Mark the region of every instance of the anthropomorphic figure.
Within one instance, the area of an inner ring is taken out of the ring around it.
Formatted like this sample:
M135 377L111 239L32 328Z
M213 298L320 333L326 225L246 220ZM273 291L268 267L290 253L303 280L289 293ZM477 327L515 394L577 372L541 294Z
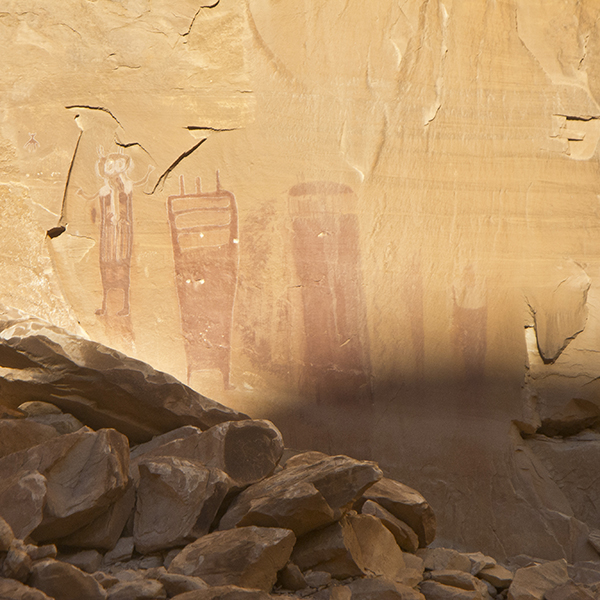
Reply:
M145 184L154 167L149 166L147 176L135 183L127 176L133 165L131 158L123 153L110 153L105 156L102 147L99 151L100 157L96 165L97 174L104 179L104 184L96 195L89 197L81 190L77 193L88 199L100 198L100 251L99 262L103 288L102 307L95 312L99 315L106 315L108 308L108 297L111 290L122 291L122 307L117 313L118 317L129 315L130 307L129 293L130 285L130 273L133 242L133 219L132 200L134 187Z

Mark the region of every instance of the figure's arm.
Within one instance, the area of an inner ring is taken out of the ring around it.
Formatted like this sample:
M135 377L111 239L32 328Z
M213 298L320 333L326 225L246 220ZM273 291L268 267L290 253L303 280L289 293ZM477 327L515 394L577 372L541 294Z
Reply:
M99 193L98 192L93 195L86 194L80 187L77 191L77 195L80 196L89 201L94 200L99 197Z
M149 178L150 174L154 171L155 167L152 165L148 165L148 170L145 176L140 180L136 182L133 182L134 187L142 186L146 184Z

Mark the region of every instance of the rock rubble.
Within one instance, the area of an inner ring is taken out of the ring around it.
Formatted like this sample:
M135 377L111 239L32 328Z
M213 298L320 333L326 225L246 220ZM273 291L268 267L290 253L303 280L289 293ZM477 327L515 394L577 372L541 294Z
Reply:
M62 334L46 338L36 329L15 321L13 335L4 341L1 354L11 357L12 367L3 371L0 402L6 402L0 425L0 598L10 600L165 600L256 600L302 598L320 600L587 600L600 597L600 563L569 565L565 560L544 561L522 556L503 566L487 555L434 547L436 520L432 508L419 492L386 477L375 463L314 452L295 454L283 461L284 445L280 432L269 421L253 420L209 401L210 414L222 420L202 429L196 418L187 420L177 403L202 402L183 384L168 382L144 365L111 353L104 363L98 359L105 351L96 345L77 347L72 338L67 350L56 343ZM101 398L113 393L116 379L131 400L129 407L149 405L146 416L161 406L180 416L148 440L153 426L121 427L123 419L115 419L112 428L99 427L97 415L116 411L113 397L105 413ZM87 405L94 409L64 412L65 407ZM95 387L93 397L85 398L92 381ZM75 393L78 401L64 401ZM154 386L149 400L147 384Z

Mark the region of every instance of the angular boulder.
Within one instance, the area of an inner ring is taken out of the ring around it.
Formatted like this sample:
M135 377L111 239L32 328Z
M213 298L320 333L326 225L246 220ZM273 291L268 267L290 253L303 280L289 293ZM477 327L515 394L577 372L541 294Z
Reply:
M351 595L348 596L348 600L425 600L423 595L410 587L390 580L382 577L370 578L358 579L347 584L345 587L350 590Z
M167 456L162 457L146 458L139 464L140 479L137 492L137 499L134 524L134 537L136 549L143 554L187 544L208 533L210 527L224 498L231 486L229 478L220 470L207 468L200 462Z
M136 478L136 466L144 458L158 456L171 456L198 461L208 467L221 470L231 478L234 486L240 488L260 481L271 474L277 465L283 453L283 440L280 432L270 421L245 419L240 421L231 421L214 426L205 431L197 428L185 427L155 439L135 449L132 454L132 475Z
M523 568L517 570L508 591L508 600L543 600L547 594L556 588L563 585L569 581L566 560L559 560Z
M49 559L38 562L33 565L30 578L28 582L30 586L40 590L56 600L106 600L106 592L93 577L70 564Z
M2 404L14 409L25 401L38 400L49 401L94 429L115 428L134 442L144 442L159 434L189 424L205 429L222 422L244 419L248 417L200 395L171 376L155 370L147 364L129 357L113 349L69 333L60 328L11 308L2 307L0 314L0 396Z
M365 502L370 500L380 505L400 520L408 524L418 537L420 547L426 547L435 539L436 527L436 521L434 512L423 496L415 490L401 483L391 479L383 478L367 490L357 504L356 509L360 510Z
M208 584L198 577L188 576L172 573L168 573L164 567L159 567L150 569L146 572L146 578L154 579L158 581L163 585L168 597L173 597L191 591L208 589Z
M477 577L493 585L495 588L500 590L508 588L512 582L513 578L513 574L507 569L501 565L495 565L490 567L487 567L478 572Z
M453 570L442 570L438 571L432 571L429 576L430 580L444 585L462 589L468 591L479 592L484 599L487 595L488 589L484 582L472 575L463 571Z
M381 506L375 502L369 500L364 503L361 509L361 514L368 514L379 518L383 524L387 527L394 536L399 547L404 551L412 553L416 552L419 547L419 539L415 532L405 523L397 518Z
M31 447L55 437L59 434L54 427L38 423L29 419L2 419L0 422L0 458L8 455Z
M162 600L167 598L167 594L165 589L161 583L155 580L149 579L144 580L124 581L110 587L107 593L107 600Z
M459 552L453 549L445 548L427 548L418 550L417 555L424 560L424 568L429 571L440 570L459 570L467 573L471 573L471 561L468 555Z
M53 599L41 591L30 587L13 579L8 579L0 578L0 598L3 600L53 600Z
M488 600L487 593L483 596L481 592L473 590L465 590L465 589L443 584L433 581L428 580L421 583L419 587L421 592L427 600Z
M99 516L80 529L57 541L63 546L107 550L112 550L117 543L130 516L132 516L136 500L136 490L132 480L130 481L123 495Z
M246 589L232 585L227 585L223 586L216 586L208 588L204 590L197 590L184 593L173 597L179 600L272 600L273 596L263 591L255 589Z
M127 439L115 430L103 430L96 432L81 430L75 433L60 436L28 449L0 458L0 514L12 528L17 538L29 535L38 542L64 536L78 529L105 511L109 506L123 495L128 484L128 467L129 451Z
M310 569L328 572L333 578L342 579L370 574L380 575L392 580L400 580L405 569L403 554L389 530L375 517L367 515L347 515L340 521L323 529L311 533L299 539L292 554L292 561L303 571Z
M345 456L327 457L307 465L302 464L284 469L259 483L252 485L241 493L232 504L219 523L219 530L251 525L290 528L298 537L318 528L339 520L357 498L370 486L382 477L382 472L375 463L355 460Z
M169 566L168 572L182 575L199 577L212 586L231 585L270 591L276 581L278 572L288 561L296 540L292 531L279 528L264 528L251 526L225 531L217 531L203 537L185 547L174 559Z

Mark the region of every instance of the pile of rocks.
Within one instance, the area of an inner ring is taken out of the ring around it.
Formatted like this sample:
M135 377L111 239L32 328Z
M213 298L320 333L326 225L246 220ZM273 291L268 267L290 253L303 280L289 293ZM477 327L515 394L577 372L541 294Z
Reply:
M180 600L253 600L300 597L322 600L533 600L589 600L600 595L600 569L591 564L575 570L564 561L534 562L523 556L508 569L484 554L429 547L435 537L435 515L426 500L415 490L383 476L376 463L312 452L298 454L285 449L280 431L269 421L250 419L202 397L167 376L116 352L18 316L2 328L0 348L0 570L0 598L11 600L134 600L176 598ZM142 407L138 424L135 411Z

